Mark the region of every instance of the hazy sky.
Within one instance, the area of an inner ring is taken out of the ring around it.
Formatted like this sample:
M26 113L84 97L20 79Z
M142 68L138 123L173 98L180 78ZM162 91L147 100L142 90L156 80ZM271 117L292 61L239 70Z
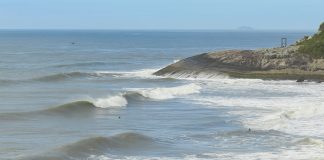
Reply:
M312 30L316 30L321 22L324 21L324 0L0 0L0 28L7 29L235 29L241 26L250 26L256 29L275 29Z

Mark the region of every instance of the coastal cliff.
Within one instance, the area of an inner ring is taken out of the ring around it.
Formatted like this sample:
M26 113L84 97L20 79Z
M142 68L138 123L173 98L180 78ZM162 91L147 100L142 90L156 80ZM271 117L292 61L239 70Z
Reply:
M324 81L324 58L318 55L322 54L321 50L316 51L316 56L312 55L311 50L308 54L306 43L307 45L311 42L316 43L320 43L316 38L324 34L321 30L312 37L306 37L295 44L282 48L272 48L252 50L231 50L205 53L181 60L162 69L154 73L155 75L162 76L177 77L181 76L196 77L203 74L209 76L223 74L231 77L242 78L280 79L301 79L319 81ZM319 49L323 49L324 44L320 44ZM314 51L314 48L309 47Z

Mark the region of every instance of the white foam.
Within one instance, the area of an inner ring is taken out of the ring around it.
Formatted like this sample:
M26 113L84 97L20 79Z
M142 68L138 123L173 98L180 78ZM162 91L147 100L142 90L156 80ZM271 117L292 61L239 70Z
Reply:
M210 107L223 107L227 109L229 114L239 117L239 120L245 127L260 130L267 130L271 129L295 135L312 136L324 136L324 124L322 123L324 120L324 89L323 85L312 83L300 84L290 81L275 81L235 80L229 79L229 81L208 82L205 87L206 91L204 92L214 94L218 90L226 93L227 97L222 94L218 96L212 96L196 97L195 101L203 106Z
M191 94L198 93L200 92L201 88L199 85L192 83L191 84L174 87L166 88L144 88L130 89L128 90L135 91L143 96L148 98L161 100L174 98L178 96Z
M86 159L89 160L182 160L183 158L166 157L154 157L138 156L124 156L108 155L102 155L98 156L94 155L91 155L91 156Z
M229 78L228 75L220 73L213 72L179 72L175 73L169 73L162 76L164 77L177 79L190 80L204 80L211 81L221 79L227 79Z
M291 159L295 160L316 159L324 159L323 147L312 146L306 145L308 146L302 146L292 147L285 149L278 150L266 152L232 152L204 153L196 155L185 155L182 157L158 157L136 156L123 156L109 155L105 155L97 156L93 155L88 158L90 160L110 160L114 159L119 160L125 159L130 160L187 160L215 160L213 159L222 160L258 160L262 159L273 160L284 160Z
M106 108L119 107L123 107L127 106L128 103L125 97L122 96L124 95L118 95L114 96L110 96L105 98L99 98L94 100L93 102L95 106L102 108Z
M315 159L324 159L323 148L319 148L315 146L306 146L304 147L292 148L269 152L262 152L242 153L238 152L240 153L235 152L231 153L206 153L202 155L209 157L203 159L211 159L230 160L234 159L237 160L258 160L262 159L273 160L283 160L292 159L296 160Z
M89 98L91 97L85 98L89 101L93 103L96 107L103 108L116 108L123 107L127 106L128 102L126 98L125 97L128 93L129 92L135 92L143 96L148 98L162 100L174 98L178 96L191 94L195 93L199 93L201 88L200 86L192 83L193 84L184 85L175 87L163 88L131 88L126 90L129 90L123 93L119 93L118 95L108 96L104 98Z
M315 98L307 97L294 97L280 98L276 97L260 98L244 98L239 98L209 97L197 100L209 106L220 107L225 106L228 108L230 107L232 111L227 112L230 114L237 115L241 117L241 121L247 128L251 128L263 130L267 130L272 129L281 131L293 134L306 135L324 135L324 125L321 123L324 119L323 117L324 113L324 107L323 102Z
M324 159L324 151L323 153L324 145L324 140L320 139L305 137L307 138L297 139L292 146L290 146L274 149L276 150L263 150L265 151L260 150L252 152L239 152L227 150L223 151L216 150L211 152L195 154L184 155L180 157L160 157L138 156L121 156L108 154L106 155L102 155L98 156L92 155L87 159L91 160L110 160L115 159L122 160L120 159L137 160L153 160L151 159L160 160L215 160L213 159L222 160L233 160L231 159L240 160L258 160L262 159L273 160L284 160L291 159L295 160L316 159Z
M180 61L179 59L175 59L177 60L173 60L173 63L176 63Z
M130 77L147 78L160 78L152 74L155 72L159 70L160 69L140 69L142 70L126 71L98 71L95 73L99 75L106 74L111 74L115 77Z
M317 146L323 148L324 148L324 141L321 139L319 139L307 137L308 138L304 138L296 141L295 143L298 145L304 145L313 146Z
M131 71L97 71L94 73L98 75L98 76L102 75L109 74L115 77L122 78L127 78L131 77L140 78L154 79L163 78L169 78L185 80L196 80L209 81L213 81L221 79L229 79L229 76L225 74L212 72L180 72L173 74L166 74L162 76L157 76L153 74L162 68L156 68L154 69L143 69ZM174 61L178 61L180 60L176 60Z

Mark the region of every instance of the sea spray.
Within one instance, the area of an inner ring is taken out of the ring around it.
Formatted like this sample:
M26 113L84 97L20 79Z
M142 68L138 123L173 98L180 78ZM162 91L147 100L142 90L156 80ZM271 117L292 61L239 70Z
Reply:
M101 98L95 99L93 103L94 103L95 106L102 108L119 107L123 107L127 106L128 103L125 97L122 96L124 95L118 95L109 97L103 98Z

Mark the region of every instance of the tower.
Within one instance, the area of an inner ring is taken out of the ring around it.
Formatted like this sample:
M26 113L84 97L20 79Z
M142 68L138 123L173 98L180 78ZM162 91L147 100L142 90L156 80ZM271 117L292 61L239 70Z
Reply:
M281 38L281 46L282 48L287 47L287 38Z

